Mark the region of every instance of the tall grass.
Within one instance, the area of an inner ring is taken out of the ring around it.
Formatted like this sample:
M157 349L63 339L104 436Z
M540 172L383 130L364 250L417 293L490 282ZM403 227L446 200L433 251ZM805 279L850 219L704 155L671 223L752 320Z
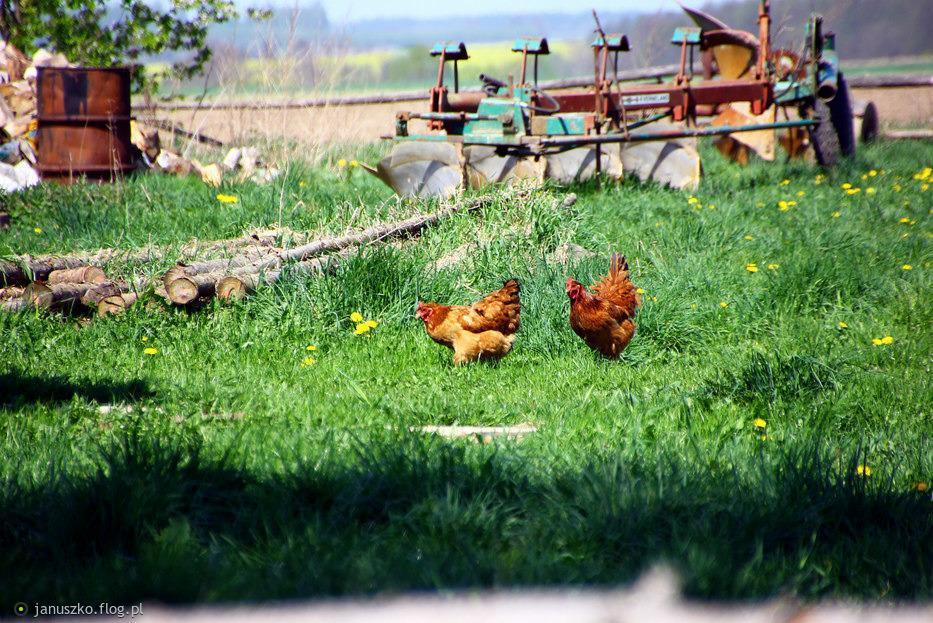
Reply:
M805 598L930 599L933 573L933 501L917 484L933 481L930 439L930 196L912 176L933 159L929 143L881 143L816 183L816 170L802 164L734 166L704 148L706 175L693 205L685 194L629 181L601 190L579 185L577 205L562 207L563 190L548 187L519 202L503 191L480 213L454 216L412 243L363 250L328 277L289 277L238 303L188 311L145 300L123 316L86 323L40 312L0 317L0 601L210 601L375 593L420 589L531 585L609 585L630 580L659 559L679 570L691 595L739 600L788 593ZM7 199L14 227L0 238L0 253L35 253L224 237L270 223L327 233L436 207L430 202L399 202L375 181L325 162L318 167L297 166L272 187L244 184L228 189L240 202L220 205L198 182L142 176L119 186L40 187ZM450 353L429 340L412 312L416 299L466 303L513 276L522 280L523 324L514 351L498 365L451 366ZM585 281L606 271L610 249L625 252L645 298L634 339L618 363L596 357L568 328L563 282L569 274ZM522 424L539 428L521 442L442 441L407 432L426 424ZM570 241L597 254L558 266L551 253ZM349 316L355 310L381 324L366 336L354 336ZM466 245L464 261L439 269L435 261ZM843 182L863 189L846 195ZM781 212L779 200L798 202Z

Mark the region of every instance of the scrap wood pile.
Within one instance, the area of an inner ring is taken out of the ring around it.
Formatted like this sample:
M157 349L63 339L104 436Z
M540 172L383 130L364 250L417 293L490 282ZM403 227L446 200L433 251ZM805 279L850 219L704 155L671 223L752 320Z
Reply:
M339 261L361 246L399 238L416 236L424 229L456 213L473 211L487 204L490 196L473 198L448 205L433 213L414 216L400 221L377 224L361 231L315 239L301 243L302 236L288 230L260 232L234 239L188 244L177 254L186 261L180 261L156 279L141 277L123 280L109 279L101 267L113 261L144 264L164 261L167 251L149 248L129 253L105 249L91 254L34 258L28 256L0 262L0 310L13 311L42 308L71 312L95 310L99 316L122 313L149 291L176 305L203 303L215 297L225 301L244 297L263 285L274 283L287 274L319 274L335 267Z
M44 50L38 50L31 60L11 44L0 40L0 191L11 192L37 184L39 180L38 174L33 167L36 163L37 107L36 82L39 67L67 67L72 66L62 54L52 54Z

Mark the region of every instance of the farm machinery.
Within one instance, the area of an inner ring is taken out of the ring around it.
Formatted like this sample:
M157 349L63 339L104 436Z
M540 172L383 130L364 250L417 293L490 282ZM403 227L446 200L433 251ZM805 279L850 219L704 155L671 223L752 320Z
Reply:
M521 59L518 79L501 80L481 74L482 90L460 91L459 64L469 58L465 44L438 43L430 52L438 61L437 81L429 92L428 110L397 113L392 153L370 170L402 196L450 195L460 189L529 178L552 178L562 183L602 177L619 178L627 173L688 190L698 185L701 169L696 140L711 135L722 154L744 164L752 152L765 160L775 159L777 132L782 132L781 144L792 158L811 150L819 164L830 167L842 155L851 154L855 145L851 105L844 77L839 70L833 33L824 32L822 17L811 15L801 53L771 47L770 0L760 0L756 34L737 30L700 11L684 8L695 25L676 29L670 42L679 49L679 63L672 81L665 83L625 84L618 77L618 56L631 50L628 36L604 31L594 10L596 26L593 42L594 72L592 83L550 92L538 86L538 62L550 49L544 38L518 38L511 48ZM444 81L450 65L454 68L452 91Z

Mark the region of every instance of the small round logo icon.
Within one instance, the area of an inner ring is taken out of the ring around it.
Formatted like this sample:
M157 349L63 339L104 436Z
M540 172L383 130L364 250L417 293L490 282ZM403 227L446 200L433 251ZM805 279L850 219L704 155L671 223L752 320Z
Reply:
M14 612L16 616L26 616L28 612L28 606L23 602L17 602L14 607Z

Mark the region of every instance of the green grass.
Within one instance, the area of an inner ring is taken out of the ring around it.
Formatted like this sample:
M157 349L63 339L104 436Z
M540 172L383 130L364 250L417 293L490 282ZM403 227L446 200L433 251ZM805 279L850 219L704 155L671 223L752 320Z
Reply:
M597 192L590 184L574 188L581 200L570 210L559 205L565 191L547 188L520 202L501 192L482 213L455 216L408 245L365 250L329 276L284 279L241 302L187 311L149 300L120 317L82 321L44 313L0 315L0 602L139 601L190 602L378 593L417 589L543 585L610 585L631 580L660 560L679 570L690 595L738 600L772 596L930 599L933 585L933 500L913 485L933 480L930 362L932 194L911 177L933 161L929 142L872 145L817 185L811 165L754 163L742 170L704 148L705 175L695 208L683 193L629 181ZM432 203L402 203L358 169L348 178L327 165L312 169L294 167L275 185L227 187L240 202L220 205L199 182L144 176L116 186L45 187L3 199L15 222L0 238L0 253L42 253L234 236L251 226L285 225L324 233L385 219L433 209ZM466 303L513 275L523 281L523 323L515 350L500 364L453 368L449 352L430 341L412 312L416 299ZM626 252L645 298L634 340L618 363L597 359L569 329L563 283L568 273L587 280L605 271L610 249ZM520 442L445 442L405 432L409 426L428 424L523 424L540 428ZM568 268L545 262L546 255L567 241L599 253ZM437 272L432 262L469 240L476 244L463 264ZM381 322L369 336L352 336L352 311ZM308 344L316 345L316 365L301 367ZM133 405L133 411L100 412L100 404ZM846 181L864 190L850 197L839 186ZM875 347L871 339L888 335L894 343ZM753 420L767 421L764 441ZM798 202L782 213L778 200Z

